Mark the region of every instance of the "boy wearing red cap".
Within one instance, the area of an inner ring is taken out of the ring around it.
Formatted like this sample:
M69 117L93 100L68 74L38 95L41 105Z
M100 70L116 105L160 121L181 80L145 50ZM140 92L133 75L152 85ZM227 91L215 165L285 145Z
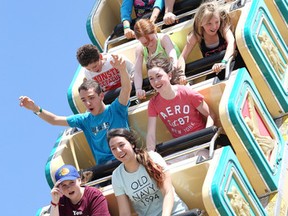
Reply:
M106 198L103 195L97 188L86 186L80 186L81 182L80 176L75 167L71 165L64 165L58 169L55 174L55 178L56 182L51 192L52 199L51 204L50 216L72 216L76 215L87 216L94 216L98 215L105 216L110 216L110 215Z

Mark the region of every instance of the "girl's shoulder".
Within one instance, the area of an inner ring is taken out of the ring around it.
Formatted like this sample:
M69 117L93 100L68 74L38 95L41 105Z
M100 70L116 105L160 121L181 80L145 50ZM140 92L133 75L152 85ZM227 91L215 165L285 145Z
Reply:
M180 85L178 84L174 86L178 87L177 88L177 92L190 92L192 90L190 86L186 85Z
M145 48L140 42L136 47L135 51L137 55L138 54L143 54L144 51L142 50Z
M158 100L159 100L159 96L161 95L157 92L150 98L149 103L151 102L151 103L155 102L154 103ZM161 97L160 96L160 98L161 98Z
M158 38L161 42L166 40L170 40L171 41L170 37L168 37L170 36L164 33L157 33L157 36Z
M189 99L192 95L192 97L196 94L200 94L200 93L193 89L189 86L185 85L177 85L178 88L177 91L180 95L184 95L188 97L189 95Z
M162 157L158 152L152 151L148 151L148 154L151 158L153 160L157 158L162 158Z
M195 33L191 31L187 36L187 42L189 43L193 43L194 44L201 41L201 39L197 38Z
M123 169L125 171L123 163L121 163L117 168L116 166L116 170L115 168L113 172L112 171L112 176L116 176L121 175L119 174L123 172Z
M167 165L163 157L158 153L154 151L149 151L148 153L151 159L157 164L161 166L164 170L165 172L167 169Z

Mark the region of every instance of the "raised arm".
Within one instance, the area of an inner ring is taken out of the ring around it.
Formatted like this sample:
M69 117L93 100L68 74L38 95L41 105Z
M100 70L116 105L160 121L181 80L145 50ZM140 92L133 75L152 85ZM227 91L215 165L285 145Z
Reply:
M121 89L118 100L119 100L119 103L126 106L128 103L130 97L130 93L132 88L130 80L130 77L127 71L125 59L122 57L118 55L112 55L113 59L110 63L111 63L111 65L119 70L121 79Z
M163 20L166 25L170 25L174 23L176 21L176 17L174 13L173 15L173 9L175 1L176 0L165 0L165 14L163 18Z
M136 95L138 99L144 99L146 94L144 90L142 89L143 79L142 73L143 57L143 50L142 45L138 45L136 48L135 57L136 58L135 62L134 79L135 91L136 89Z
M157 117L148 117L147 133L146 138L146 145L147 151L155 151L156 143L156 127Z
M164 6L164 0L156 0L153 6L152 15L151 13L150 20L151 22L155 23L156 19L157 19Z
M117 201L118 205L119 212L119 216L131 216L130 204L129 201L128 197L124 194L125 195L116 196Z
M20 106L32 111L37 114L40 118L49 123L53 125L66 126L68 126L68 124L65 116L58 116L46 110L35 104L35 103L33 100L26 96L20 96L19 98L20 102Z
M50 216L57 216L61 215L59 213L59 202L60 198L62 195L62 193L61 193L59 188L55 187L53 187L51 191L51 205Z
M130 28L130 24L132 20L131 17L133 6L133 0L123 0L120 10L121 16L121 22L123 23L124 33L125 37L129 39L135 37L134 31Z
M195 36L193 35L188 35L186 44L185 45L180 56L179 55L178 63L178 67L179 67L185 72L186 61L190 53L193 49L195 46L197 42L197 40Z
M165 34L158 34L161 35L161 44L162 46L165 50L168 56L172 59L173 59L173 65L176 66L177 66L177 54L173 44L169 36Z
M162 186L160 189L164 199L163 198L162 211L162 216L170 216L174 205L174 189L173 187L171 178L170 173L171 172L167 171L165 173L165 178Z
M207 118L206 123L206 128L214 125L215 116L214 112L210 109L207 103L203 100L201 104L197 107L197 109L201 114Z

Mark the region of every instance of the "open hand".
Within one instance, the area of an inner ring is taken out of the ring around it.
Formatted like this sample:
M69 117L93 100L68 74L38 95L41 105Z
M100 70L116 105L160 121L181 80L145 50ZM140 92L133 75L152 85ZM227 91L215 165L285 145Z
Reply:
M111 61L110 62L112 66L120 71L124 71L125 70L126 72L126 64L125 60L122 56L113 54L112 55L113 60Z
M24 108L34 111L38 111L39 109L37 105L36 106L33 100L26 96L20 96L19 98L20 104L18 104L22 107L26 107Z
M53 187L51 191L51 196L53 204L54 203L59 203L59 201L62 195L62 193L58 187Z

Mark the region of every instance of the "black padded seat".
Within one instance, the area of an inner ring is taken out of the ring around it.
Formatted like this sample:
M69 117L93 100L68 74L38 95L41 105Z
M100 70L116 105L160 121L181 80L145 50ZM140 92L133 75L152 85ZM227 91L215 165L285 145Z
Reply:
M118 88L113 90L108 91L105 95L104 98L104 103L106 104L110 104L118 97L120 93L121 87ZM152 90L153 88L151 86L148 78L144 78L146 79L143 79L142 89L146 91L146 92ZM134 84L132 84L132 89L130 95L130 97L132 97L136 95L136 92Z
M223 59L226 50L224 50L222 51L214 54L207 57L203 58L197 60L186 64L185 71L185 73L186 77L187 77L198 74L198 73L211 69L213 65L214 64L221 61Z
M164 142L156 145L156 151L163 156L163 157L176 152L179 151L183 150L208 142L212 139L213 136L217 131L218 130L216 126L211 126L211 127L200 130L187 135ZM88 171L92 171L93 173L92 177L90 181L96 180L105 177L112 175L112 172L119 166L121 162L116 160L113 161L107 164L98 165L81 171L84 171L82 172Z
M106 164L97 165L93 167L83 170L82 170L83 172L88 171L92 171L93 173L92 177L90 181L96 180L101 178L106 177L110 175L112 175L112 173L121 163L121 162L117 160L114 160Z
M156 151L164 157L173 153L190 148L196 146L209 142L215 134L217 132L218 128L216 126L212 126L207 128L176 138L156 145Z

